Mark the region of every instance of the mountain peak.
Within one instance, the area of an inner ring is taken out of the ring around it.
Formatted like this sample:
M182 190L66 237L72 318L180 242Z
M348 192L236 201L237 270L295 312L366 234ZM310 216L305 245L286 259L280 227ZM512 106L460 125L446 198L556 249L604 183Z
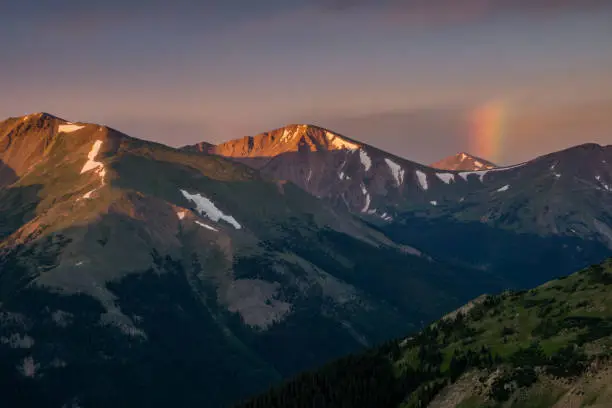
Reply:
M281 154L307 151L314 152L319 151L352 150L360 149L363 145L356 141L321 127L309 124L292 124L253 136L246 136L242 138L229 141L215 146L205 142L190 146L186 146L184 149L210 153L230 157L242 158L273 157Z
M328 129L318 126L310 124L291 124L254 137L270 136L276 143L285 145L290 148L295 148L296 151L306 150L313 151L346 150L355 150L361 148L361 143L338 134Z
M456 170L471 171L486 170L498 167L498 166L491 162L466 152L461 152L457 154L446 158L430 165L430 167L446 170Z
M26 120L33 119L46 121L49 120L56 120L65 121L65 120L55 115L51 114L47 112L35 112L37 113L32 113L16 118L19 119Z

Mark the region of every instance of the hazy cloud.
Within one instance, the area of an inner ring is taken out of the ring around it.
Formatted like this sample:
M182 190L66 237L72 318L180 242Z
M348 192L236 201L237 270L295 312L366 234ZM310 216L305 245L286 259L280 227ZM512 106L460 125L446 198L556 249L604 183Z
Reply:
M432 0L261 0L257 1L247 0L133 0L129 1L119 0L18 0L3 6L2 14L28 16L38 15L42 16L57 15L89 17L130 18L141 16L187 16L210 17L227 14L254 14L313 7L331 11L344 11L355 9L384 10L419 15L437 15L441 16L457 14L486 15L511 12L530 13L553 13L561 11L586 11L612 7L610 0Z
M300 13L306 20L317 14L360 12L373 20L382 19L382 23L396 22L419 25L472 22L489 18L514 14L543 17L565 12L578 12L598 10L612 11L612 1L608 0L258 0L92 0L18 0L3 6L0 23L34 29L73 33L83 33L109 30L117 26L141 23L154 27L160 24L169 24L203 28L216 25L235 24L246 21L264 20L276 15L291 18Z
M343 13L354 12L368 12L375 16L381 16L388 22L419 25L465 23L475 22L497 17L516 16L525 16L531 18L545 18L567 13L601 11L612 12L612 4L611 0L446 0L312 0L314 4L329 12Z
M609 0L463 0L459 1L455 0L313 0L313 2L321 7L333 10L348 10L354 8L367 7L398 10L409 12L428 12L433 14L460 13L466 10L479 11L486 13L511 12L524 12L529 13L552 12L570 10L581 11L612 7Z

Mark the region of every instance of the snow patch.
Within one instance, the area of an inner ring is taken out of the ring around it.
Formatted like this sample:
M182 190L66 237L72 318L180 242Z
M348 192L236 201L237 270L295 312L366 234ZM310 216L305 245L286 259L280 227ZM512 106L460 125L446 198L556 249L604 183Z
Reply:
M80 174L83 174L92 170L95 170L95 172L100 178L102 185L105 185L105 180L106 170L103 163L95 161L96 158L103 143L101 139L94 142L94 143L88 155L88 161L86 162L81 170ZM83 199L89 199L93 193L97 190L97 188L88 192L81 197Z
M371 159L367 153L367 152L362 149L359 152L362 165L363 165L366 172L370 170L372 163Z
M218 232L219 230L213 227L199 221L196 221L194 222L200 226L213 231Z
M553 173L556 178L558 179L562 176L561 175L560 173Z
M497 192L502 192L507 191L510 187L510 185L506 185L502 187L497 190Z
M307 182L309 183L312 177L313 171L311 167L309 170L309 172L307 178Z
M601 176L597 175L595 178L601 185L606 191L612 191L611 187L601 180Z
M93 189L86 193L80 198L84 199L90 199L92 195L97 189Z
M280 142L283 143L288 141L291 137L289 130L285 128L283 132L283 134L281 138L280 137Z
M477 161L475 161L474 164L476 167L481 168L483 167L483 164L481 162Z
M369 208L371 203L371 199L366 187L362 182L361 187L362 192L365 196L366 201L364 206L362 210L362 213L367 212Z
M437 206L438 205L437 201L433 200L435 201L430 201L430 204L434 206Z
M460 176L466 181L467 181L469 176L473 174L474 174L478 175L481 182L485 181L484 180L484 176L490 171L488 170L483 170L485 171L464 172L459 173Z
M416 174L420 185L423 190L428 190L428 186L427 175L423 172L419 170L416 170Z
M218 222L219 220L223 220L234 226L235 229L242 229L241 225L237 222L235 218L229 215L224 214L221 210L218 209L212 201L205 197L197 193L195 194L191 194L186 191L181 189L180 191L185 198L195 203L197 207L197 211L202 215L206 216L214 222Z
M100 162L95 161L95 157L96 158L103 143L101 140L96 140L93 145L88 155L88 160L83 167L81 171L81 174L98 168L97 172L100 176L104 183L104 178L105 172L104 165Z
M66 124L62 124L58 126L58 133L69 133L74 132L81 129L85 127L84 125L80 125L74 124L70 122Z
M393 220L393 217L391 216L386 212L381 215L381 218L386 221L390 221Z
M454 174L450 173L436 173L436 176L442 181L447 184L450 184L451 181L454 181Z
M332 148L340 150L342 149L355 150L361 148L358 144L348 141L328 131L326 133L326 137L329 143Z
M396 183L398 187L402 184L404 180L405 170L398 164L391 160L385 157L385 161L389 168L392 174L396 181Z

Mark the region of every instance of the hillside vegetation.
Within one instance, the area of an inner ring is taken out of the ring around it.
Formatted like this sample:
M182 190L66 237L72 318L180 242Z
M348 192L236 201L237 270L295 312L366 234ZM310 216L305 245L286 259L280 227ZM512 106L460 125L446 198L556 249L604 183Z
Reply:
M612 400L612 258L599 265L595 265L567 277L560 278L528 291L507 292L494 296L483 296L465 307L431 325L413 337L390 342L361 354L349 356L310 373L303 374L282 386L243 404L240 408L307 407L374 407L381 408L454 407L467 408L604 406Z

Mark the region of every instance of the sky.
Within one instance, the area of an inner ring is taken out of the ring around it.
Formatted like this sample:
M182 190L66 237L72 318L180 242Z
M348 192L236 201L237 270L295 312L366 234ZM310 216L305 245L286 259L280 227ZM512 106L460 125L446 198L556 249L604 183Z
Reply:
M3 6L0 16L0 118L44 111L74 121L103 123L131 135L176 146L203 141L216 143L296 123L312 123L425 164L464 150L500 164L517 163L545 153L585 142L612 144L612 2L605 0L152 0L18 0Z

